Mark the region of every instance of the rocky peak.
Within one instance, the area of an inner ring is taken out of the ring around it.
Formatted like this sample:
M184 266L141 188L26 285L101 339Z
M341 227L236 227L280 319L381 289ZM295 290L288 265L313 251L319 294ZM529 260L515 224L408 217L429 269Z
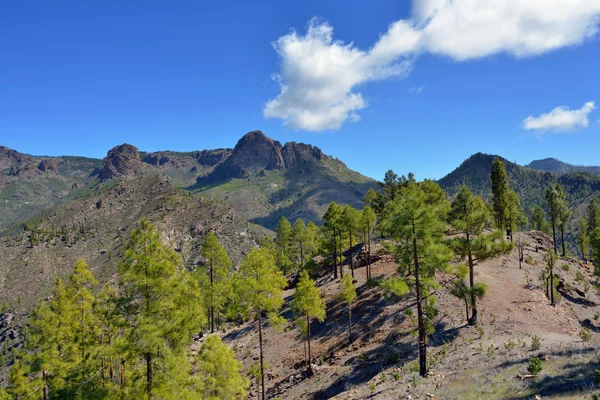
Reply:
M284 145L282 151L282 155L286 169L294 167L302 163L312 160L320 160L331 159L331 157L324 155L322 151L318 147L301 143L289 142Z
M55 160L45 159L38 164L38 169L43 172L53 172L57 173L59 172L57 163Z
M103 164L99 173L99 178L102 180L110 179L115 177L129 175L139 172L142 168L142 164L138 150L136 147L129 144L123 144L112 148L104 159Z
M297 166L307 161L331 159L331 157L324 155L321 150L317 147L301 143L289 142L282 147L281 143L268 137L260 130L248 132L240 139L231 153L223 162L219 164L207 178L199 178L199 182L208 181L212 182L232 178L242 178L264 174L264 171L272 171L283 170Z

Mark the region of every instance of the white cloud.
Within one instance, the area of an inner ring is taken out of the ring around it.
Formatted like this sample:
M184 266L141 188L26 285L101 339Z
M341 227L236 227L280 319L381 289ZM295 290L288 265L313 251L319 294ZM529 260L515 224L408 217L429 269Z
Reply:
M583 105L581 109L571 110L565 106L560 106L555 108L550 112L537 117L529 116L523 122L524 129L536 131L539 135L549 131L556 132L570 131L587 127L589 124L588 114L595 109L595 104L592 100Z
M422 92L423 88L424 87L420 86L418 87L413 87L409 89L409 93L416 94L418 94Z
M412 18L393 22L370 49L363 50L352 44L333 39L333 26L325 22L314 19L309 22L304 36L294 31L279 38L273 45L281 61L280 72L274 76L280 87L280 94L267 102L263 111L266 118L280 118L288 126L299 129L318 131L338 128L348 119L356 122L359 118L358 111L367 107L367 102L357 88L360 84L392 77L405 77L410 71L413 61L419 54L428 53L446 56L459 62L504 53L519 57L534 56L567 46L576 45L597 35L600 19L600 0L414 0Z

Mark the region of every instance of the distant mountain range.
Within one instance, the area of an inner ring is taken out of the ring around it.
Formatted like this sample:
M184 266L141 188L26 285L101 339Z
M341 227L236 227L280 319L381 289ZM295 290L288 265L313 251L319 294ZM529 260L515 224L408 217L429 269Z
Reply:
M343 162L325 154L317 147L301 143L289 142L284 145L269 138L260 131L252 131L242 137L234 148L185 152L162 151L153 153L139 152L134 145L124 144L111 149L103 160L79 157L43 157L26 155L5 147L0 147L0 201L3 211L0 215L0 230L40 213L43 209L79 197L114 178L129 178L158 171L169 178L174 185L197 194L211 195L230 205L243 217L271 229L275 227L281 215L293 219L300 217L308 221L319 222L329 202L334 201L358 207L362 206L362 198L369 189L377 187L375 181L349 169Z
M569 164L561 161L555 158L544 158L546 159L536 160L525 166L543 172L563 173L572 172L587 172L596 175L600 175L600 166L582 166Z

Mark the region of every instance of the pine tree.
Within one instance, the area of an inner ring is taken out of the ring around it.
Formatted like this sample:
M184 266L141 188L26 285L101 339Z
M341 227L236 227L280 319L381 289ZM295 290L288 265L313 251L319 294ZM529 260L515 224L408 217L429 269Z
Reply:
M371 266L371 236L374 229L374 225L376 220L376 215L372 208L367 205L363 210L361 215L361 219L362 229L364 230L367 241L367 279L372 279Z
M466 259L469 273L469 285L466 291L470 298L470 306L472 314L468 319L469 325L476 325L478 312L477 305L477 298L481 298L485 293L485 285L475 283L475 277L474 268L475 264L509 250L511 246L502 240L502 231L498 230L491 234L485 234L484 229L491 219L487 207L480 196L474 196L467 187L463 186L453 202L449 216L451 224L462 236L452 239L452 246L461 261ZM460 288L456 287L457 291L461 293Z
M521 202L516 193L513 190L509 189L507 191L507 205L505 217L506 219L506 227L510 234L510 241L513 242L513 232L517 231L519 227L522 227L526 225L527 221L525 214L521 206Z
M548 206L548 215L550 216L552 231L554 252L557 254L556 237L556 225L560 220L560 215L561 201L560 194L557 190L557 186L551 186L547 188L545 196Z
M451 249L445 245L444 240L445 223L448 205L445 199L440 197L435 183L431 182L424 186L416 183L409 183L400 197L390 204L390 212L388 224L399 243L397 251L405 264L412 263L414 278L410 283L414 285L417 309L417 326L418 334L420 375L427 376L427 335L433 332L433 325L430 321L437 312L433 306L435 299L431 292L438 286L434 278L436 270L447 271L452 255ZM404 289L406 285L397 285L401 282L389 282Z
M98 354L101 361L101 373L102 385L104 389L112 390L116 381L116 371L119 357L123 355L119 353L120 341L122 338L120 334L125 325L125 321L120 312L118 302L118 293L113 283L107 282L102 288L97 297L94 307L94 313L100 329L99 338Z
M273 252L266 248L254 248L247 255L240 266L238 273L240 278L238 290L240 309L252 320L257 321L259 336L260 368L262 395L262 399L266 400L266 391L264 379L264 372L265 366L263 352L262 328L263 314L266 314L270 323L276 326L282 324L282 318L277 314L283 304L283 292L287 282L281 271L276 267Z
M292 226L287 218L283 217L279 220L276 232L275 242L277 250L276 259L277 257L277 264L284 272L288 273L292 266L293 250L293 230Z
M205 268L198 272L202 275L201 282L205 282L205 285L201 285L203 291L205 304L209 311L209 320L211 333L214 333L215 327L215 314L219 315L223 308L226 300L230 296L229 271L232 263L228 256L226 251L220 244L213 232L208 232L203 239L201 255L204 261Z
M338 257L338 236L341 226L341 215L342 209L336 202L331 202L329 205L327 210L323 217L324 223L323 227L324 233L328 241L329 247L332 251L334 278L337 279L338 275L337 269Z
M306 235L306 251L309 258L313 257L319 253L321 249L321 243L322 239L321 235L321 231L315 223L311 221L307 224Z
M348 315L348 342L351 343L352 341L352 305L357 296L356 292L356 288L354 284L353 279L347 274L342 277L341 281L342 287L341 291L339 295L339 300L346 303Z
M559 226L561 234L562 256L566 256L565 241L564 236L564 232L569 220L570 216L570 211L568 207L568 203L564 189L561 185L557 184L556 187L559 198L558 218L559 222Z
M326 314L325 303L320 294L313 280L311 280L307 271L302 271L299 279L291 306L293 311L298 314L298 318L304 320L306 324L306 335L308 347L308 356L306 362L307 367L310 371L312 362L311 353L311 342L310 327L311 319L315 318L323 323Z
M57 278L51 299L47 302L40 302L30 317L27 333L26 351L22 360L27 364L25 369L31 378L30 385L42 389L44 399L57 396L62 397L68 391L70 383L68 377L78 368L80 359L79 347L75 335L78 329L78 311L61 279Z
M546 220L546 215L544 210L541 206L537 205L532 207L530 211L530 221L532 229L547 233L549 232L549 228L548 223Z
M587 210L587 215L588 227L590 233L596 230L596 228L600 227L600 207L596 198L594 198L588 203Z
M211 335L206 338L199 351L197 358L197 365L198 375L203 383L200 395L202 399L209 400L222 400L245 399L249 382L241 374L242 367L241 363L236 360L234 352L225 344L221 340L218 335Z
M354 278L353 248L353 245L356 233L359 229L360 219L360 215L355 209L348 205L343 207L342 216L342 222L343 230L347 231L349 243L350 262L350 266L352 278Z
M549 284L549 292L550 296L551 306L555 307L554 290L554 276L553 271L556 263L557 257L556 253L549 251L544 255L544 261L546 262L548 274Z
M298 270L302 270L304 266L304 261L306 250L308 236L307 229L304 222L301 218L297 218L292 228L292 240L295 253L299 255L300 260L300 264Z
M498 229L504 229L506 222L506 212L508 204L508 180L504 164L500 159L495 158L492 164L491 171L492 193L492 202L496 224Z
M157 377L170 362L184 352L194 332L198 332L205 320L201 297L195 280L191 280L188 273L181 269L179 256L173 249L163 245L158 230L145 218L131 234L122 259L118 266L122 312L127 322L126 343L128 352L144 365L145 373L145 389L133 388L130 396L151 398L155 392L164 394L164 390L161 386L171 382L163 376ZM176 371L165 370L166 375L174 375Z
M579 231L578 242L583 261L587 260L588 247L589 241L588 232L588 226L587 221L585 217L581 217L579 221Z

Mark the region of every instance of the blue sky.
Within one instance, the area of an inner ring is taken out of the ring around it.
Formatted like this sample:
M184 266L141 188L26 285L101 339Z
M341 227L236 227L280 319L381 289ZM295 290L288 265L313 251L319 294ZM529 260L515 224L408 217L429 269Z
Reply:
M111 147L127 141L143 150L191 150L233 146L244 133L257 129L282 142L293 141L315 144L364 174L379 179L390 167L399 173L415 172L418 178L440 178L475 152L495 153L522 164L538 158L555 157L574 164L600 165L600 110L594 108L599 99L600 43L597 32L600 7L597 0L536 0L524 8L509 0L510 13L494 9L489 20L479 20L481 13L454 5L446 0L423 0L413 6L410 2L310 1L296 2L155 2L151 1L55 2L7 2L0 15L0 144L31 154L104 156ZM460 30L447 22L460 15ZM483 10L491 1L479 0Z

